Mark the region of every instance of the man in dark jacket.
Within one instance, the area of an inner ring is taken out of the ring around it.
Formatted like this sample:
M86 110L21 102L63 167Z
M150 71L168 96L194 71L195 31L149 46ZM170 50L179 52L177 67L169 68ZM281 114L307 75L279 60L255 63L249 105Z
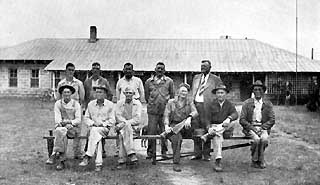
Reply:
M275 116L272 103L264 98L264 93L266 90L266 86L258 79L252 86L252 90L254 94L254 98L250 98L245 101L241 112L240 121L239 121L243 128L243 131L246 135L251 137L254 141L251 147L252 157L252 166L256 168L265 168L266 164L264 158L264 151L268 144L268 137L270 133L271 128L275 123Z
M209 123L207 123L208 127L208 134L200 138L206 141L209 136L213 137L212 143L214 147L214 153L215 161L214 170L218 172L222 171L221 161L222 157L222 147L223 139L224 132L231 132L231 136L234 124L230 123L238 118L238 114L236 110L234 105L228 100L226 98L227 93L229 92L225 85L221 84L211 91L217 96L210 105L208 110L210 114L209 119Z

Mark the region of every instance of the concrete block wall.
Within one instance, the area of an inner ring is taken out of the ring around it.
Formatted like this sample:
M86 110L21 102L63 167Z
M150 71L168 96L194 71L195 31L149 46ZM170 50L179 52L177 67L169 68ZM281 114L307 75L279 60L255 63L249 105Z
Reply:
M31 97L40 96L44 91L51 87L51 76L50 72L44 71L44 69L46 65L44 64L26 64L20 63L22 64L5 64L1 65L0 70L0 96L10 96ZM17 87L9 87L9 68L17 68L17 72L18 82ZM39 88L31 88L31 69L39 69Z

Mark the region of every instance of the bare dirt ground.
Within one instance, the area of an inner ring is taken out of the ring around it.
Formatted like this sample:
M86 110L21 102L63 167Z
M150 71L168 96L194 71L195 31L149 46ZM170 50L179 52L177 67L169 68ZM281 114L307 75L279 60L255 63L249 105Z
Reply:
M213 172L212 162L196 161L191 161L187 158L182 158L182 173L173 172L171 161L160 162L156 165L151 165L150 161L144 159L147 149L141 147L137 140L137 151L140 163L137 169L113 170L116 163L114 156L114 141L107 141L106 148L108 156L104 161L104 167L102 172L95 174L93 162L86 168L78 168L79 160L72 159L72 153L69 149L67 167L64 171L55 171L54 167L43 164L47 158L46 142L41 138L53 125L53 103L42 103L36 100L26 99L0 98L0 184L24 184L28 185L39 184L59 184L64 185L77 184L117 184L122 185L159 184L224 184L231 185L235 184L272 185L316 185L320 184L320 117L319 112L314 113L308 112L303 106L293 107L275 107L277 124L274 128L271 135L271 143L266 152L267 168L263 170L251 168L249 147L223 151L223 163L224 171L220 173ZM192 151L192 142L187 140L183 142L183 151ZM226 140L224 146L245 142ZM239 124L234 135L241 135L241 130Z

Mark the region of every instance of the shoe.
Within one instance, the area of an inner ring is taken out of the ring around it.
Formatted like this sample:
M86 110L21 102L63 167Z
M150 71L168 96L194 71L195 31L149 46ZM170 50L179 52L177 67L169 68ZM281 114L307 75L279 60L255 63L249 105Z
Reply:
M130 156L129 154L129 158L131 162L137 162L138 160L138 159L135 154L131 154Z
M260 165L257 163L259 162L253 161L252 160L251 167L256 168L260 168Z
M86 155L85 155L82 161L79 165L80 166L87 166L89 163L90 157Z
M266 168L266 164L265 161L262 161L258 163L259 167L262 169Z
M56 166L56 170L58 170L59 171L64 169L65 167L65 165L63 161L59 162L60 163Z
M100 172L102 170L102 166L98 165L100 166L96 166L95 168L95 172Z
M47 159L46 164L50 165L54 164L55 160L55 154L52 155Z
M222 170L221 159L216 159L214 169L216 172L222 172Z
M173 171L177 172L181 172L182 171L179 164L174 164L173 167Z
M203 160L206 161L211 161L211 157L209 156L203 156Z
M73 159L80 160L78 159L83 159L83 156L77 155L73 157L75 158Z
M192 156L190 160L201 160L203 158L200 156Z
M118 165L116 167L117 170L120 170L124 168L125 167L125 163L118 163Z
M107 156L105 150L102 154L102 158L106 158Z

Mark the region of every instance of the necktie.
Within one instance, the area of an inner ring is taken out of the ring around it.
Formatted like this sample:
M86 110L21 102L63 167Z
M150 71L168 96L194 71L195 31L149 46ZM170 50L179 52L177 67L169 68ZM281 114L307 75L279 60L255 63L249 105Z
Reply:
M200 85L199 92L199 96L201 96L203 94L205 86L205 76L203 76L203 79Z

